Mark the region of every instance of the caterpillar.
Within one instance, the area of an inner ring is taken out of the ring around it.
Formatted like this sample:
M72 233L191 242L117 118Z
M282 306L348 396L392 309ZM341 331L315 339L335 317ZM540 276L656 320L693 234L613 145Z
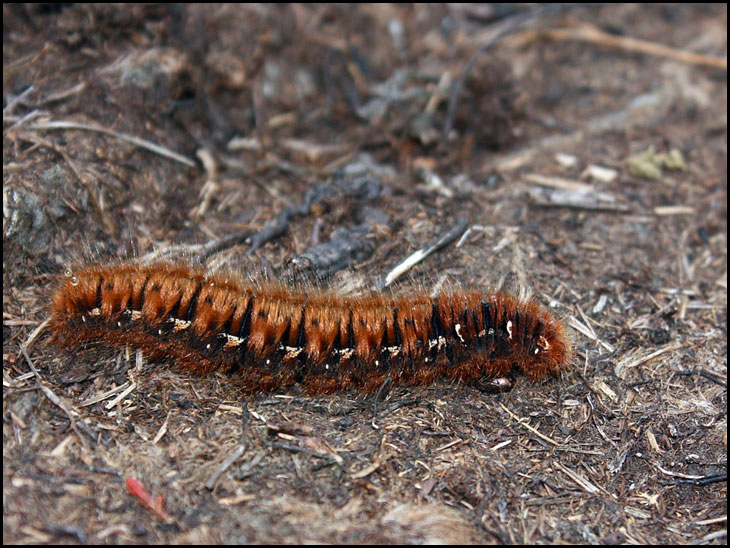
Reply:
M273 391L300 383L313 395L347 389L374 392L389 378L396 385L426 385L440 377L460 382L478 382L507 374L516 366L533 382L559 372L571 362L571 345L561 320L537 303L500 292L443 291L434 297L418 292L408 295L372 294L347 298L328 291L291 289L282 285L246 283L222 276L208 276L189 266L165 263L146 267L129 263L112 266L94 266L69 274L53 296L50 326L56 343L72 350L96 343L139 349L149 360L173 362L181 369L198 374L222 371L236 378L245 393Z

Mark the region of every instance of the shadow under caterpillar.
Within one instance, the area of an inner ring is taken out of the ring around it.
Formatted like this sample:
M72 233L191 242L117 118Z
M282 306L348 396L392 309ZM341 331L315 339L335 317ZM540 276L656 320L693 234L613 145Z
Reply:
M524 301L505 293L466 291L444 291L433 298L422 292L405 295L374 294L350 297L319 290L297 290L274 284L247 284L220 276L208 276L188 266L163 263L149 267L130 264L86 268L67 277L53 297L51 326L56 343L74 350L96 342L118 347L130 346L143 352L148 359L172 362L181 368L201 375L218 370L232 374L246 393L274 390L301 383L309 393L318 394L347 389L375 392L388 377L395 384L424 386L440 376L459 382L479 382L505 375L517 366L532 382L559 372L570 363L571 347L562 321L535 301Z

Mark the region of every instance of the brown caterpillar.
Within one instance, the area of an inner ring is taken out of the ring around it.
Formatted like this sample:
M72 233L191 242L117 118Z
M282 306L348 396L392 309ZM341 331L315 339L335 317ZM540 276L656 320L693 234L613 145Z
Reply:
M208 277L187 266L167 264L148 266L124 265L87 268L68 277L54 295L51 326L57 343L73 350L98 341L117 347L131 346L142 351L149 359L173 362L185 370L200 374L221 371L236 374L245 392L269 391L301 383L310 394L321 394L345 388L375 392L388 377L396 384L424 385L441 376L460 382L484 380L506 374L516 365L532 381L560 371L570 363L571 348L562 322L534 301L522 301L509 294L460 291L443 292L433 299L423 292L402 296L370 295L346 298L329 292L293 290L275 285L248 285L219 276Z

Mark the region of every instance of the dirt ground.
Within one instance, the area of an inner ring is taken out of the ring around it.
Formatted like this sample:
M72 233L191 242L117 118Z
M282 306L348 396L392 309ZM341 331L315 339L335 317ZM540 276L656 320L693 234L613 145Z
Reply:
M3 4L3 543L700 543L723 544L727 541L727 4L575 6L561 11L536 5L137 5ZM71 355L48 343L49 299L63 273L87 261L105 262L160 255L259 277L323 284L349 295L382 286L386 275L405 258L450 232L455 236L395 281L395 291L432 290L444 284L502 288L531 295L563 316L573 331L575 360L561 376L536 384L516 377L512 391L496 394L443 381L421 388L392 387L377 399L348 391L314 398L298 389L243 398L224 376L196 377L128 352L98 348ZM322 196L287 217L319 183L334 185ZM130 494L130 477L137 480L152 498ZM364 179L375 183L370 195L351 189ZM279 218L282 231L261 234Z

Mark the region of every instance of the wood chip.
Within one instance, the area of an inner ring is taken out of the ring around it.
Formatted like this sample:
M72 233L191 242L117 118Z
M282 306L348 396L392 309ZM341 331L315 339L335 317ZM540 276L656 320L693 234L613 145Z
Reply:
M654 208L653 213L658 216L688 215L692 215L695 214L695 209L688 206L677 205L675 206L662 206Z

